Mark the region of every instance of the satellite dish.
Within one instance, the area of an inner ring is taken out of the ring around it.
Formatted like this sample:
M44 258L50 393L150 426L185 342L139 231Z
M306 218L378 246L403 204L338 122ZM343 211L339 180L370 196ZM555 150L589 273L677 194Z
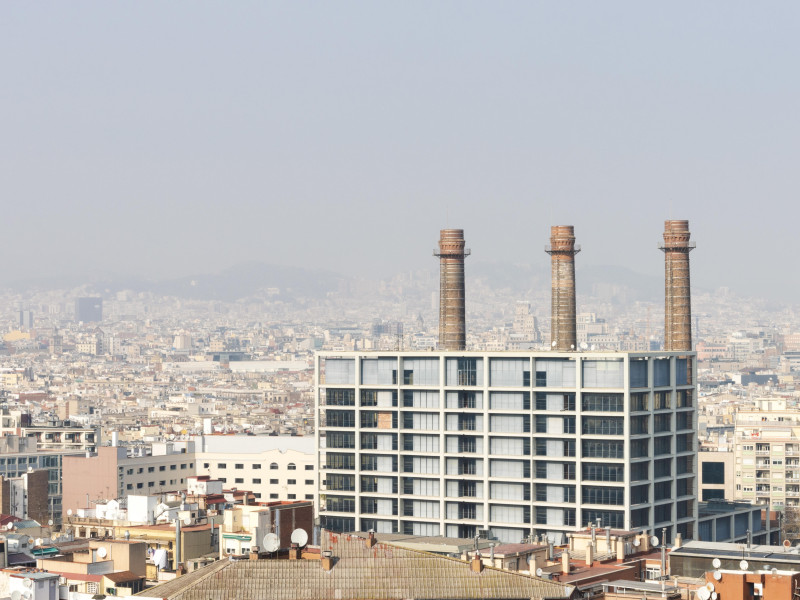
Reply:
M640 539L636 538L635 540L634 538L633 545L635 547L639 547L641 543Z
M657 536L653 536L650 538L650 542L653 547L658 547L659 543L659 540Z
M43 543L43 539L41 538L37 538L35 541L36 546L41 546Z
M23 581L24 586L28 588L32 587L33 583L32 579L28 578L25 578Z
M300 528L296 528L298 529L293 530L291 536L291 542L298 545L299 547L303 547L307 544L308 540L308 535L306 531Z
M192 520L190 516L186 516L183 520L182 519L183 525L188 526L192 525Z
M711 595L711 600L717 600L718 598L718 594L715 590Z
M551 345L551 346L555 348L557 344L556 340L555 342L554 340Z
M10 531L14 529L14 525L13 523L9 523L6 525L6 529Z
M696 595L699 600L709 600L711 594L708 590L708 589L704 587L701 587L697 590Z
M107 555L107 551L105 547L100 547L97 551L97 555L101 558L105 558Z
M274 533L269 533L264 536L262 542L262 546L266 552L276 552L279 548L280 544L278 536Z
M722 576L722 574L719 570L715 570L713 573L713 576L715 580L720 581Z
M706 588L709 592L713 592L715 588L714 583L712 582L707 582L705 586Z
M73 515L73 511L74 510L70 509L69 508L67 512L68 516L72 516Z
M783 546L787 548L791 547L791 541L787 539L783 541Z
M742 571L744 571L748 570L748 563L746 560L742 560L741 562L740 560L739 566Z
M536 569L536 575L537 577L541 577L543 573L543 571L541 567L540 567Z
M54 523L53 519L49 519L48 522L48 526L52 526Z
M11 592L11 600L20 600L21 596L20 592L18 590L14 590L16 591Z
M714 558L712 562L712 566L716 569L719 569L721 565L721 562L719 558Z

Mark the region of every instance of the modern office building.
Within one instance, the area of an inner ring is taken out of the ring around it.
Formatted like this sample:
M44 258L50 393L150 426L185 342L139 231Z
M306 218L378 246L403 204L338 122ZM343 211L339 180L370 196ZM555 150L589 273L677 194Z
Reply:
M697 513L695 385L688 375L696 371L692 352L441 352L319 353L316 359L317 446L319 454L320 513L325 527L335 531L367 530L453 537L494 536L504 542L517 542L532 534L561 543L566 533L591 523L632 531L667 529L668 540L680 533L684 539L694 538Z

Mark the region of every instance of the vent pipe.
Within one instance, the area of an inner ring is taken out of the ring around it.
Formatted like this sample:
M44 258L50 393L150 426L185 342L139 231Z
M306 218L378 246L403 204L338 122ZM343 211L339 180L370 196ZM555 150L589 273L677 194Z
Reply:
M471 251L465 248L463 229L444 229L440 231L439 249L434 251L434 256L440 257L440 300L439 323L439 348L448 351L464 351L466 346L464 261Z
M695 244L690 239L688 220L666 220L661 249L665 254L665 337L664 350L669 351L692 351L691 320L691 298L689 252L695 248Z
M544 249L551 257L552 280L551 321L551 346L553 350L564 351L576 350L577 345L576 318L575 271L574 258L581 248L575 244L574 226L552 226L550 244Z

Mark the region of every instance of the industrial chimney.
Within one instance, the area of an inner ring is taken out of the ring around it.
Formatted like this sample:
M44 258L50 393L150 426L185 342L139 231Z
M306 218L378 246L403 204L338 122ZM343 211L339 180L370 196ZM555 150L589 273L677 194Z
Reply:
M434 255L440 258L440 302L439 325L439 348L443 350L461 351L465 349L466 343L465 308L464 258L471 253L465 247L463 229L444 229L440 232L439 251L434 251Z
M580 250L580 246L576 246L573 226L552 226L550 243L544 250L551 255L552 277L551 330L551 345L554 350L565 351L573 350L577 347L575 276L574 257Z
M687 220L666 220L663 236L663 244L659 247L665 252L665 339L664 350L669 351L692 351L691 326L691 309L689 252L695 248L694 242L690 242L690 232Z

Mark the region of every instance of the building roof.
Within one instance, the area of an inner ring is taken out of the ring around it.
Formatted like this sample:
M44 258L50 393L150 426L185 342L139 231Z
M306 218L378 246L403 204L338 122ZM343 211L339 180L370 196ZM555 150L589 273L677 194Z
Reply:
M274 600L334 599L339 600L401 600L407 598L422 600L445 599L512 599L569 598L574 590L573 586L487 567L480 573L473 572L468 564L460 560L379 543L370 549L364 539L324 532L322 550L332 552L334 566L327 572L318 560L223 560L172 581L144 591L138 596L180 600L209 600L235 597L239 600L253 600L268 597Z

